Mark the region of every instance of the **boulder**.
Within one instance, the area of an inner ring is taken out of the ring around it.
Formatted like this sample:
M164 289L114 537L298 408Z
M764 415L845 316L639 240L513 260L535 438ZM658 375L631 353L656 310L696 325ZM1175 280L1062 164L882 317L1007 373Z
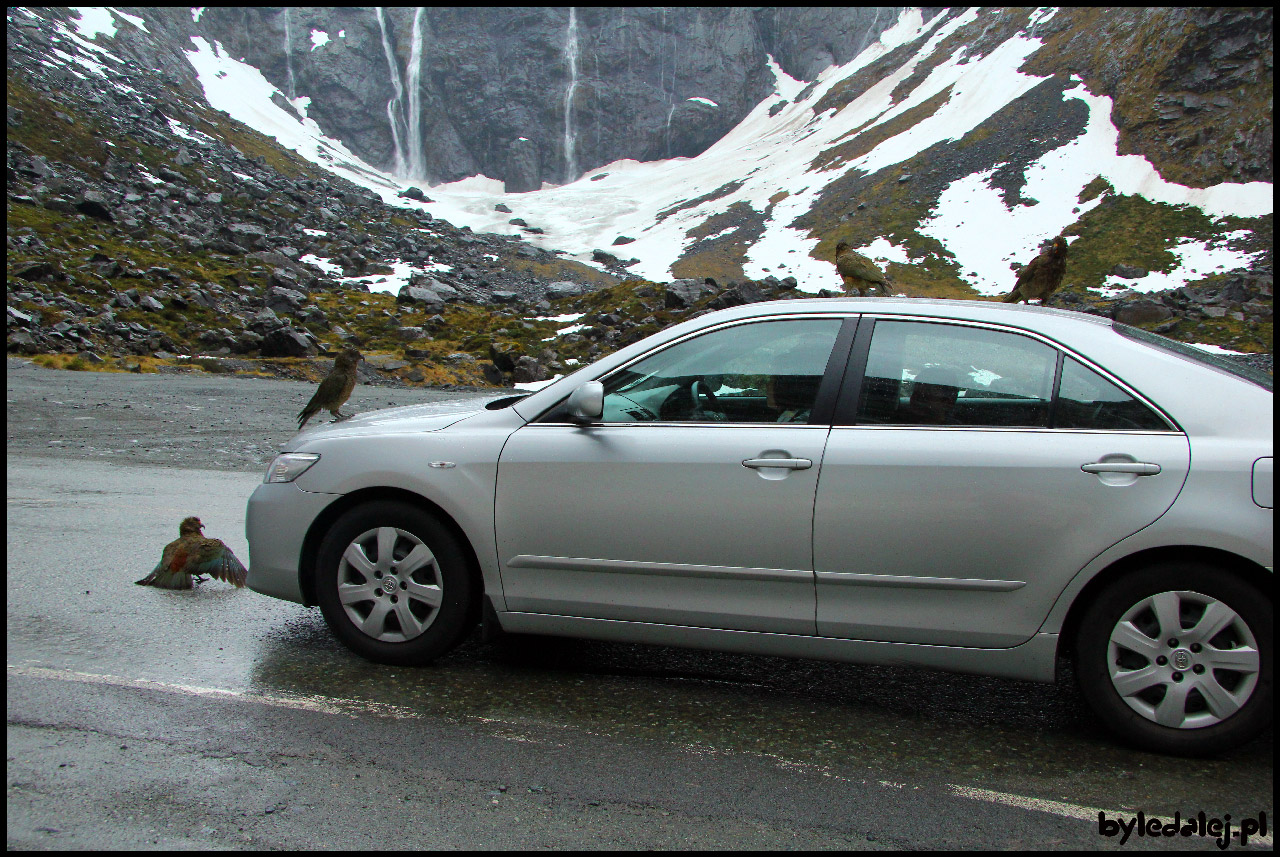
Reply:
M693 305L701 296L709 291L705 283L694 279L676 279L666 286L665 306L669 309L685 309Z
M546 296L549 299L555 299L576 296L582 294L582 287L575 283L567 281L562 281L553 283L547 287Z
M1152 322L1163 321L1172 317L1172 311L1161 303L1151 300L1143 299L1121 305L1116 312L1116 320L1124 324L1134 325Z
M305 332L297 330L288 326L275 329L264 336L259 349L263 357L304 357L315 356L318 352L315 343Z
M307 299L306 294L296 290L277 286L269 288L265 296L265 304L268 310L291 313L298 311Z
M264 228L255 224L239 223L233 223L221 228L220 233L231 242L247 250L258 250L265 249L267 232Z
M1138 279L1147 276L1149 271L1140 267L1121 263L1114 266L1109 273L1123 279Z
M57 272L52 264L46 261L42 261L24 266L20 266L15 272L15 276L28 281L41 281L51 278Z
M444 304L444 298L436 291L425 286L405 285L399 291L395 300L400 304L422 304L428 311L436 311L442 308Z
M522 355L516 361L512 373L513 381L517 383L528 383L546 380L549 376L546 368L542 366L538 360L528 355Z
M99 192L90 190L83 193L81 199L75 206L76 210L88 216L111 223L114 219L105 196Z

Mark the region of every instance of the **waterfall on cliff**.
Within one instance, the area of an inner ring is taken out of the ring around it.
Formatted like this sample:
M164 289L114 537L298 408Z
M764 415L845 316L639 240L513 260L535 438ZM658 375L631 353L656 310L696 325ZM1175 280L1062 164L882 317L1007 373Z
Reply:
M570 7L570 12L566 48L566 54L570 75L570 79L565 96L565 117L564 146L566 166L566 184L574 181L578 174L575 151L576 139L572 121L573 100L578 84L577 62L578 58L578 40L576 7Z
M393 49L388 38L382 7L375 7L375 13L380 27L382 44L388 63L394 94L387 104L386 110L391 129L394 148L394 174L399 176L405 174L406 167L400 126L402 121L401 112L404 92Z
M873 20L863 35L859 45L853 56L858 56L866 47L873 37L878 37L879 34L877 28L882 7L875 7Z
M665 157L671 158L670 139L670 126L676 104L675 69L675 61L676 43L674 33L670 33L671 37L671 62L672 78L670 90L668 91L664 73L663 48L668 36L666 11L663 7L661 29L659 35L658 51L659 69L659 89L669 96L669 108L667 116L664 139L665 145Z
M285 52L287 68L288 94L291 100L297 97L292 60L291 17L291 9L287 6L284 12L285 34Z
M407 74L409 88L408 137L408 179L425 179L425 174L421 114L421 96L420 87L422 44L422 23L423 7L417 7L414 18L410 62Z
M668 159L671 157L670 134L671 121L675 108L675 103L673 98L666 118L665 139L665 155Z

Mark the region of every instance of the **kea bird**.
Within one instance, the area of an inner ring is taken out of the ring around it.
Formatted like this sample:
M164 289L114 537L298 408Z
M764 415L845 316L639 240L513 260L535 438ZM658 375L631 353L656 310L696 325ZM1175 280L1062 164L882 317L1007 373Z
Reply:
M300 431L308 420L322 409L328 409L337 421L350 417L340 412L340 408L350 397L357 380L357 362L363 358L356 348L348 344L336 358L334 367L322 381L311 399L298 415Z
M221 540L203 537L203 525L198 517L186 517L179 526L180 537L164 547L160 562L148 576L135 583L169 589L189 590L193 588L193 580L203 580L205 575L228 582L239 588L245 585L247 570L232 552Z
M1066 239L1060 236L1053 239L1048 249L1037 256L1026 266L1019 271L1014 289L1001 301L1013 303L1020 301L1025 303L1032 299L1040 299L1041 304L1061 286L1065 271L1067 246Z
M881 294L888 294L889 281L884 273L868 258L850 249L847 242L842 241L837 244L835 261L838 272L842 278L846 290L853 290L859 297L874 289Z

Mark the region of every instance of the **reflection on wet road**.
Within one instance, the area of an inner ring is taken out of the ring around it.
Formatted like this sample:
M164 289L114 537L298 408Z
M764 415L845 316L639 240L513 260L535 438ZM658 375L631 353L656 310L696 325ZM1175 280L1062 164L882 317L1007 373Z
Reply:
M1272 810L1272 733L1224 759L1190 761L1129 751L1099 731L1072 688L914 669L851 665L556 638L511 637L485 644L477 634L429 669L394 668L367 663L339 646L316 611L210 581L191 592L171 592L133 586L153 565L184 514L196 514L241 557L248 556L243 534L243 506L259 474L124 467L90 461L53 469L48 461L10 456L8 487L8 664L241 691L268 697L325 697L400 706L426 717L486 723L517 738L523 726L622 739L648 739L708 754L758 756L830 776L895 784L953 784L1093 807L1166 814L1202 810L1239 817Z

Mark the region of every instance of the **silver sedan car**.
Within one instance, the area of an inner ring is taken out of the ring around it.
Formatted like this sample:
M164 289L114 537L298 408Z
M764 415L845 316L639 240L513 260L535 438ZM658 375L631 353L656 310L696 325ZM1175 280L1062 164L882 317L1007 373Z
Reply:
M1082 692L1105 724L1134 746L1180 754L1219 753L1255 736L1272 718L1272 377L1155 335L1092 316L1039 307L915 299L818 299L754 304L704 315L637 342L526 397L498 400L473 413L429 414L413 407L383 410L300 433L285 447L248 503L249 586L264 594L319 607L337 637L365 658L388 664L423 665L457 644L480 621L490 629L948 670L1052 682L1057 656L1072 656Z

